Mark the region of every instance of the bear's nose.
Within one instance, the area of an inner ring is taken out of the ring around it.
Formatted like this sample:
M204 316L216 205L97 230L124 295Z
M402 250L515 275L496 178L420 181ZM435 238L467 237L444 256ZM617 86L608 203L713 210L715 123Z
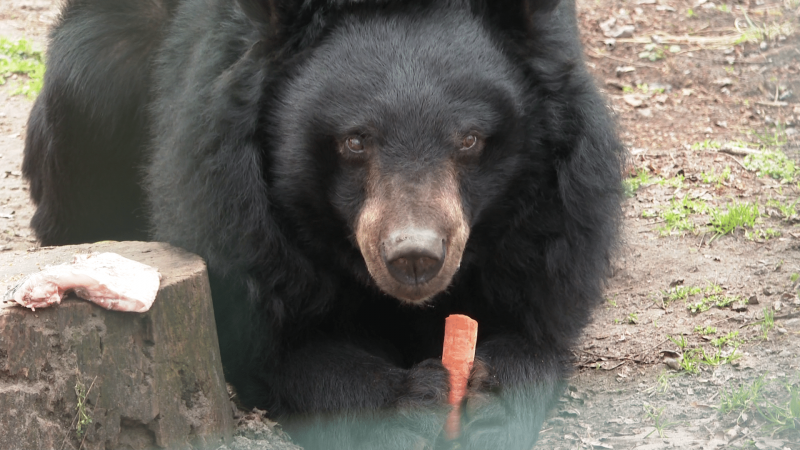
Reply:
M409 285L417 285L425 283L435 277L443 266L446 254L446 246L445 239L438 233L432 230L415 228L407 228L390 233L388 238L384 240L382 247L382 255L385 263L390 273L397 281Z

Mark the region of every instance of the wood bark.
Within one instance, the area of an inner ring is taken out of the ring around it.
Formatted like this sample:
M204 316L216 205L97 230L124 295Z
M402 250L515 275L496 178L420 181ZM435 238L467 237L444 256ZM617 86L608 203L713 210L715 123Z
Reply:
M215 448L231 442L233 423L232 410L223 376L208 278L204 262L197 256L165 244L137 242L102 242L94 244L37 249L33 251L0 254L0 295L17 280L46 266L70 261L74 254L86 252L113 252L159 269L162 277L158 294L152 308L147 313L128 313L108 311L86 301L71 297L55 307L31 311L11 303L0 303L0 447L49 449L164 448L176 449ZM82 424L82 433L78 433L79 403L91 422ZM86 391L85 396L77 394L81 385Z

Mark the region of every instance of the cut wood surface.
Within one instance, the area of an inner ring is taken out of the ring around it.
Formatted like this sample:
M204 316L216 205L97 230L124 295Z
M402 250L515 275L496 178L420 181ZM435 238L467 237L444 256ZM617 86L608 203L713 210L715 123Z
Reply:
M46 449L167 448L173 449L216 448L231 441L233 422L231 406L223 377L208 279L204 262L197 256L165 244L137 242L103 242L94 244L37 249L33 251L0 253L0 294L23 277L49 265L67 263L77 253L112 252L159 269L162 276L159 292L152 308L147 313L128 313L109 311L83 300L68 297L58 306L33 312L12 303L0 303L0 444L14 443L13 447Z

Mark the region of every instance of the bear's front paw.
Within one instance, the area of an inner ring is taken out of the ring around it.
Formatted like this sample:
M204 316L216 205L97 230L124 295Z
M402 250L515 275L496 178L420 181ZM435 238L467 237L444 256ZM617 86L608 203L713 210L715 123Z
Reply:
M416 365L408 371L399 390L397 400L397 408L402 409L431 408L447 408L447 399L449 392L449 375L439 359L427 359Z
M481 450L493 448L501 448L505 450L528 450L534 445L540 424L537 420L536 410L540 407L538 398L527 398L519 402L519 396L527 394L525 389L509 391L507 386L502 390L496 376L488 365L480 359L476 359L471 372L466 395L462 403L462 415L460 437L456 442L448 443L452 447L455 443L460 449Z
M449 393L449 379L447 371L438 359L429 359L423 361L407 371L402 382L398 387L394 411L395 419L393 423L394 432L400 437L405 434L401 439L408 441L408 435L414 435L418 438L410 448L419 449L433 449L437 439L440 434L447 415L451 409L447 402L447 397Z

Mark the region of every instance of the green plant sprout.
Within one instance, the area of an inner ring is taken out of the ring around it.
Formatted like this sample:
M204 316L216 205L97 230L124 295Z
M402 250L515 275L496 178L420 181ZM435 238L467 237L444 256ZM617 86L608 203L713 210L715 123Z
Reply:
M768 208L773 208L780 212L781 215L784 220L787 220L797 214L796 206L799 200L800 202L800 196L793 203L789 203L783 204L780 200L774 199L769 199L766 204Z
M697 333L703 335L717 334L717 329L716 327L708 326L704 327L700 326L696 326L694 330Z
M710 221L712 229L716 237L731 233L738 228L753 228L755 224L756 219L760 217L757 204L744 202L746 203L742 203L730 204L724 213L720 208L715 208L710 211L711 219Z
M42 52L33 50L30 42L24 39L20 39L16 41L12 41L6 38L0 37L0 85L5 84L7 80L15 75L22 75L28 79L21 81L19 85L12 93L12 95L23 94L31 98L35 97L40 91L42 87L45 70L44 59Z
M757 177L768 176L779 181L784 184L793 182L797 174L798 170L794 161L788 158L784 153L779 150L765 150L758 154L751 154L744 157L743 164L748 170L757 172Z
M667 437L664 431L668 427L676 424L679 422L669 422L664 419L663 416L664 407L657 409L653 406L645 404L644 407L646 418L652 419L654 423L654 430L649 433L645 436L645 439L657 431L659 437L663 439Z

